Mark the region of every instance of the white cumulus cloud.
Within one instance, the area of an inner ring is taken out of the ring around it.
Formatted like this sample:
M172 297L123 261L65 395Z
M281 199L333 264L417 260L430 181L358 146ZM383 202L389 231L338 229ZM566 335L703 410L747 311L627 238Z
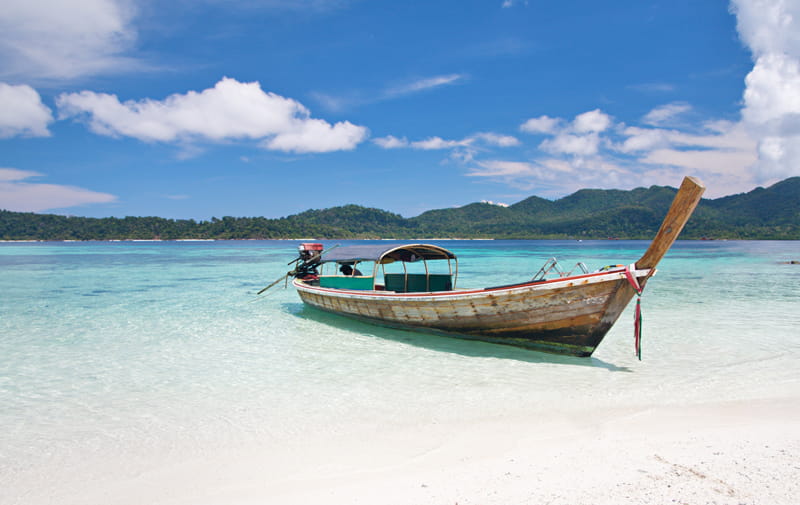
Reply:
M586 135L577 135L566 133L561 133L551 139L547 139L540 144L540 149L553 154L564 154L578 156L590 156L595 154L599 151L600 136L595 133Z
M433 150L448 149L465 145L464 141L446 140L439 137L430 137L420 141L411 142L410 146L415 149L426 150Z
M230 78L223 78L213 88L172 95L161 101L149 99L122 102L114 95L86 91L59 95L57 102L60 118L78 117L87 121L91 130L101 135L133 137L145 141L169 142L206 140L215 142L246 139L260 140L262 146L268 149L296 152L322 152L353 149L368 136L367 128L344 121L332 125L324 120L311 118L309 110L295 100L262 90L258 82L243 83Z
M55 209L60 209L96 203L108 203L116 200L116 196L73 186L24 182L27 179L42 176L37 172L8 168L0 168L0 209L21 212L40 212Z
M552 118L548 116L542 116L528 120L519 127L524 132L549 135L553 137L540 142L539 148L544 151L556 155L569 155L579 157L593 156L598 152L601 140L600 134L612 126L612 117L598 109L594 109L578 115L569 123L560 118Z
M747 86L744 95L746 105L743 113L746 120L751 123L769 128L780 129L783 125L779 123L787 116L793 116L800 113L800 63L797 59L784 54L769 54L759 58L754 68L748 75L745 81Z
M466 153L452 158L465 164L467 176L484 178L513 186L517 189L535 189L540 193L561 196L582 187L607 187L630 188L645 184L678 184L683 175L697 175L708 184L707 196L712 198L752 189L755 185L767 185L786 177L800 175L800 0L731 0L731 11L737 16L737 28L742 41L753 54L753 68L746 77L740 121L698 117L699 113L690 103L677 101L656 106L635 124L620 123L604 110L593 109L569 119L544 115L533 116L518 127L521 132L544 136L538 145L538 151L516 152L517 159L502 159L488 150L489 142L485 142L482 149L476 149L477 135L459 141L446 141L434 136L440 148L454 146L453 153ZM673 91L672 85L659 86L658 91Z
M751 189L756 182L751 172L758 151L756 143L742 123L722 120L709 121L693 126L691 130L653 126L629 126L615 122L609 114L596 109L578 115L570 121L563 118L539 117L528 127L547 136L539 145L539 152L524 160L479 159L473 158L465 160L471 164L466 175L498 181L522 190L535 189L541 194L560 196L584 187L632 188L644 184L677 185L683 175L697 175L709 184L709 196L713 197ZM692 109L688 104L675 103L657 107L645 116L651 122L671 122L678 116ZM786 146L771 143L767 145L768 154L773 157L784 156Z
M609 128L612 122L610 116L597 109L580 114L573 120L573 128L576 133L597 133L602 132Z
M123 54L132 47L136 39L136 33L132 25L134 15L133 0L27 0L3 2L0 15L0 75L8 79L66 79L112 71L116 72L138 66L137 62Z
M754 67L746 77L742 117L748 128L758 140L759 159L756 168L761 179L767 181L800 174L800 105L800 2L787 0L732 0L731 7L737 18L737 28L741 39L753 54Z
M354 125L348 121L338 122L333 125L319 119L303 118L286 131L277 134L262 143L267 149L298 153L325 152L344 150L352 150L368 136L366 128Z
M665 130L652 128L628 127L623 130L622 135L627 137L622 144L616 148L621 152L626 153L630 153L647 151L664 146L669 145L668 134Z
M9 138L17 136L24 136L41 137L50 135L48 125L54 120L50 109L42 103L41 98L36 90L26 85L9 85L0 81L0 138Z
M467 140L483 142L486 144L501 147L511 147L519 145L520 141L516 137L507 135L498 134L490 132L482 132L474 135Z
M529 119L520 126L520 130L524 132L536 134L539 133L552 133L556 131L559 126L560 120L556 118L552 118L546 115Z

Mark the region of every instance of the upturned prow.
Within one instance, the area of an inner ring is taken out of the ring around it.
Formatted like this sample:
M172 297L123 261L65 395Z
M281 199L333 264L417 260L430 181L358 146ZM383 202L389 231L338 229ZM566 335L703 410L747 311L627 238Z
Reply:
M636 263L636 269L653 269L663 257L677 238L698 204L706 188L700 180L694 177L686 176L683 181L659 230L645 253Z

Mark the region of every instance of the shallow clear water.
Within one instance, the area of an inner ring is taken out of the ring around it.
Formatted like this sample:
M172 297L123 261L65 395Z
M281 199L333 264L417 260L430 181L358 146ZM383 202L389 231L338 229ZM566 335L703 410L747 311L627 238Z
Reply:
M643 295L644 329L643 361L633 357L632 314L630 306L591 359L562 357L501 346L376 327L304 308L292 288L275 287L263 298L254 294L286 271L298 244L290 241L228 241L217 242L0 243L0 457L0 502L25 503L25 490L40 483L74 482L64 472L88 472L88 461L102 462L91 470L102 476L103 465L136 470L211 454L218 448L287 445L314 436L516 416L539 416L556 410L582 416L606 407L782 397L800 388L800 266L781 263L800 259L800 242L678 242L662 262ZM637 260L648 244L640 241L445 241L440 244L459 254L459 287L500 285L528 278L552 255L569 270L579 260L593 268Z

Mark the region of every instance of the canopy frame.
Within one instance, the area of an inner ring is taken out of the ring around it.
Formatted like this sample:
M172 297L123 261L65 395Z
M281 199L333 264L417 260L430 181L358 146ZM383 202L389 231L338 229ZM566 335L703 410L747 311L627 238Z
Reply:
M373 279L377 279L378 268L379 264L385 276L385 265L399 261L402 263L407 284L408 271L405 264L422 261L427 279L431 275L428 266L428 260L447 260L449 274L452 278L452 289L455 289L458 276L458 260L455 254L444 248L436 245L415 243L411 244L388 245L380 244L370 244L338 247L323 257L321 263L349 264L354 265L364 261L374 261ZM373 280L373 290L375 285Z

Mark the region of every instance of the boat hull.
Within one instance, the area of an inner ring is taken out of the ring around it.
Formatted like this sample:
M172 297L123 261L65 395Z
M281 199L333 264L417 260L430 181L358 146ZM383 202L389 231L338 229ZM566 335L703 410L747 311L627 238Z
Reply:
M303 302L310 306L329 312L359 319L384 326L442 333L457 337L522 347L547 352L580 356L590 356L635 294L623 271L590 274L547 281L484 289L423 293L400 293L322 288L296 279L294 284ZM635 276L642 279L648 278L650 270L637 270Z

